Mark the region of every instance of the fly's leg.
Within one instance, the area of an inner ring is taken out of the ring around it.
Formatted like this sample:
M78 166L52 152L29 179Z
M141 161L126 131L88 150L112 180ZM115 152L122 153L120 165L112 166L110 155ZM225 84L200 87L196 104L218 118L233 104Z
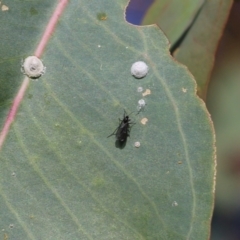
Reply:
M111 136L116 135L116 133L119 128L118 126L111 135L110 133L110 135L106 138L109 138Z

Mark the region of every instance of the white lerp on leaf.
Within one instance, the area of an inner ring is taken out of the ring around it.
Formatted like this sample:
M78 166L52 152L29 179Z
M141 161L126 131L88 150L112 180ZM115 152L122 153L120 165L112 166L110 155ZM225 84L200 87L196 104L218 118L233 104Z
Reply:
M140 99L138 102L138 106L141 108L145 106L146 104L145 100L144 99Z
M132 65L131 70L131 74L136 78L142 78L146 76L148 72L148 67L145 62L141 61L137 61L139 62L136 62Z
M143 109L144 109L144 108L146 104L146 103L144 99L140 99L138 102L137 110L140 111Z
M138 148L140 147L140 142L135 142L134 145L137 149Z
M42 76L45 72L46 68L43 64L41 60L35 56L28 56L24 61L21 69L24 74L31 78L38 78Z

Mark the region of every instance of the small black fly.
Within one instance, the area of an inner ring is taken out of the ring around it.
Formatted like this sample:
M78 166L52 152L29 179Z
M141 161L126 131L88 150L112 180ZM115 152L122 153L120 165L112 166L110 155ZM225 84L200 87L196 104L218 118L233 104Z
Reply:
M113 135L117 136L116 137L116 140L122 143L126 142L128 136L129 138L130 136L130 132L132 125L136 124L135 123L130 121L132 120L130 119L128 114L127 116L125 109L124 112L123 119L119 119L119 125L115 130L113 133L108 136L109 137Z

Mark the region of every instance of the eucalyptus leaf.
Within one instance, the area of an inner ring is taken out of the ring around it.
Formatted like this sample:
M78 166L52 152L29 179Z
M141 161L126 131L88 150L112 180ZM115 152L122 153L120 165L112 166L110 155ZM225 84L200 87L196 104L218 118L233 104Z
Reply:
M171 44L175 44L177 40L181 37L184 32L191 24L194 20L201 8L204 3L204 0L186 0L182 1L176 0L155 0L149 8L146 13L142 21L142 25L157 24L161 28L168 38Z
M184 66L174 61L169 52L168 40L156 26L144 27L131 26L124 20L124 10L128 1L108 1L70 0L42 57L47 72L37 81L32 81L3 147L1 153L0 183L1 191L0 197L2 234L10 239L99 239L208 239L214 199L213 195L214 189L215 159L213 127L204 103L196 95L196 83ZM14 33L15 28L21 28L22 22L27 21L24 12L28 4L30 10L32 2L25 1L23 5L17 1L11 1L14 8L10 6L8 21L8 34ZM123 117L124 109L135 124L131 127L130 136L124 146L120 147L115 143L115 137L107 138L119 124L119 119ZM28 31L35 36L24 50L24 54L31 55L43 31L46 21L38 25L28 20ZM145 78L135 79L130 72L131 65L137 61L144 61L150 69ZM45 20L47 7L47 1L37 1L36 12ZM11 67L14 71L14 82L21 81L23 77L15 61ZM142 111L138 112L138 102L142 98L147 103ZM6 39L4 43L6 49L11 47ZM21 46L14 45L16 51L21 51ZM19 84L15 84L12 88L14 93ZM139 149L134 146L135 142L140 142ZM20 34L15 41L21 42ZM144 92L138 92L140 86ZM33 27L35 33L30 32ZM7 116L3 110L2 115ZM8 82L13 78L9 77Z
M190 30L188 34L179 48L174 55L176 59L188 67L189 71L193 74L197 82L198 88L197 92L200 97L204 100L206 100L206 96L210 79L214 64L215 60L215 56L219 42L222 36L231 8L233 1L231 0L227 1L215 0L206 0L206 1L196 21Z

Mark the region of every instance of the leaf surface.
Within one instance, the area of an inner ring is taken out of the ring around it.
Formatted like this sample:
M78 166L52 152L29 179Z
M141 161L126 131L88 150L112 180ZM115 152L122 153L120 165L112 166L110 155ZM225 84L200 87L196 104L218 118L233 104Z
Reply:
M1 152L0 184L1 188L0 203L2 211L0 221L4 234L11 239L190 239L208 239L213 205L214 177L214 141L212 125L204 104L195 94L195 83L184 67L173 60L168 51L168 43L162 32L156 27L136 27L128 24L124 19L124 10L128 1L83 1L71 0L68 5L42 57L47 69L46 74L37 81L32 81ZM129 116L136 124L131 128L130 137L122 148L116 147L114 137L107 138L119 124L118 118L122 118L124 109L129 113L134 112ZM9 28L16 29L25 18L23 13L28 1L9 12ZM130 73L131 64L140 60L145 61L149 67L149 72L145 78L137 80ZM42 33L45 22L41 23L30 44L23 52L30 55L37 44L37 39ZM148 105L137 116L137 101L143 97ZM24 79L16 64L10 67L15 70L14 81ZM150 94L143 96L137 91L138 87L150 90ZM48 2L40 1L39 6L46 7ZM133 147L136 140L142 145L138 148ZM144 117L148 120L145 125L140 122ZM30 26L38 28L33 22L29 21ZM6 40L5 46L11 47Z
M142 21L142 25L157 24L161 28L168 38L171 44L173 44L182 36L183 32L187 29L194 19L197 13L201 8L205 0L194 0L196 1L188 0L183 1L175 0L155 0L147 11Z

